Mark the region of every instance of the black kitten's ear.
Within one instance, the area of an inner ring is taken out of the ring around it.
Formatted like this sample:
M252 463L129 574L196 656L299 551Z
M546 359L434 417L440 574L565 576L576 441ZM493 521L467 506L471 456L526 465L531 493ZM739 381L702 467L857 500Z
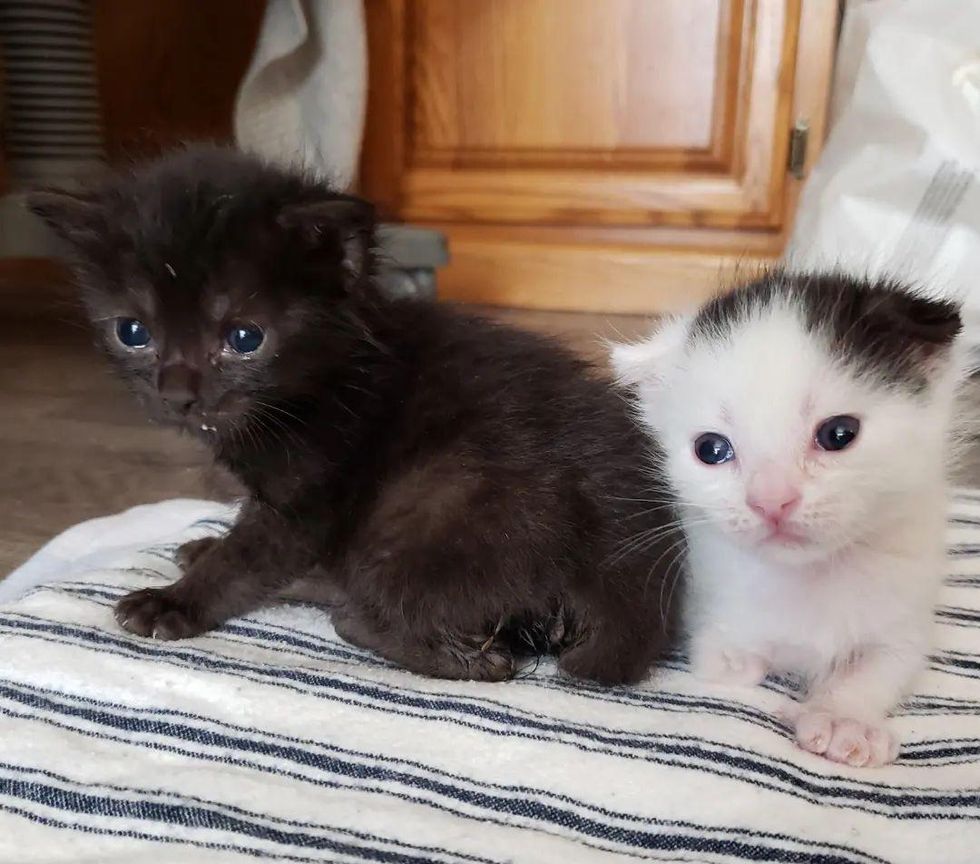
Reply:
M54 190L44 190L31 193L27 196L26 205L29 210L39 217L62 239L78 249L102 238L105 232L105 220L103 208L94 193L72 193Z
M368 202L352 196L340 196L330 199L288 206L281 211L277 220L281 226L296 233L311 250L335 244L339 238L343 248L345 267L355 279L364 275L368 265L368 259L373 239L375 223L374 207Z
M949 346L962 329L962 323L959 304L949 300L932 298L903 291L897 291L882 297L876 305L875 312L883 316L887 324L925 347L940 348Z

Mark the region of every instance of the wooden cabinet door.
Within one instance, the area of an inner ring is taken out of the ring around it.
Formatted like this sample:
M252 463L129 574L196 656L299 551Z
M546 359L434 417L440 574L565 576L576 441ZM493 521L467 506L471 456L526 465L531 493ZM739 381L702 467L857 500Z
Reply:
M663 308L664 278L683 275L685 254L700 271L717 264L719 247L732 257L774 253L791 214L794 180L786 169L791 127L799 118L799 83L810 77L809 124L821 126L837 5L828 0L749 0L368 0L371 78L363 186L394 217L447 229L455 262L443 281L450 295L485 301L586 308ZM630 286L594 285L626 270Z

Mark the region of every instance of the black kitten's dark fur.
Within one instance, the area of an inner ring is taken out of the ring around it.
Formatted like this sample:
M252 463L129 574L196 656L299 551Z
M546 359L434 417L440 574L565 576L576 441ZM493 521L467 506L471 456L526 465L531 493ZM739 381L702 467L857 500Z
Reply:
M550 340L482 320L437 304L384 301L371 281L372 209L365 203L233 151L194 147L110 180L83 194L37 193L29 204L73 246L82 296L111 359L151 414L200 435L252 493L237 523L221 541L188 543L180 552L185 575L171 587L136 592L120 601L116 617L131 632L168 639L193 636L278 598L302 599L329 605L340 635L421 673L454 678L501 679L513 674L516 633L539 633L567 673L607 683L641 679L664 646L672 586L664 583L676 559L665 490L644 471L650 446L605 378ZM144 323L146 346L126 347L116 325L131 318ZM252 353L237 353L227 340L239 327L265 338Z

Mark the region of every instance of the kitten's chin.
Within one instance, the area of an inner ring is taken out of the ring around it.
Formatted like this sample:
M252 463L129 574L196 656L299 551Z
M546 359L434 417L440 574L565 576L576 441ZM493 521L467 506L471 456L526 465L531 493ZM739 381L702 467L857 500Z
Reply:
M756 550L764 557L782 564L800 564L811 563L827 557L827 551L819 544L807 539L777 538L766 538L755 544Z
M195 413L184 416L159 416L153 419L162 425L177 429L209 444L215 444L234 425L228 419Z
M772 532L755 541L753 546L761 556L778 563L792 565L808 565L831 559L845 544L827 541L817 536L796 531Z

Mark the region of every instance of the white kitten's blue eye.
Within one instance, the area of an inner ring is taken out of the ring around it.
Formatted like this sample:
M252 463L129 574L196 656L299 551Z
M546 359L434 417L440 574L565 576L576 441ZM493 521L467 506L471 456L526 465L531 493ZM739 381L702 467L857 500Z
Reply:
M248 354L257 350L262 344L264 340L264 333L260 328L254 325L249 325L232 328L227 335L227 343L232 350L240 354Z
M697 457L701 462L710 465L718 465L729 461L735 457L734 449L729 439L717 433L706 433L699 436L694 443L694 450Z
M151 338L149 330L141 321L133 318L119 318L116 323L115 333L120 343L130 348L142 348L148 345Z
M815 440L818 446L825 451L840 451L850 446L857 437L860 427L860 422L857 418L847 415L838 415L823 421L818 427L815 434Z

